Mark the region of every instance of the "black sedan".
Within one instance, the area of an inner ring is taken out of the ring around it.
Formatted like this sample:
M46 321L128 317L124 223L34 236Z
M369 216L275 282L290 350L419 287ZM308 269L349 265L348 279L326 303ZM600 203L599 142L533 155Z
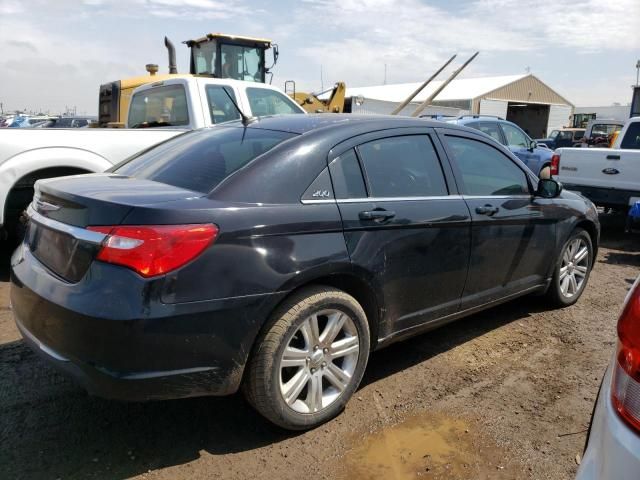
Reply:
M539 180L511 152L477 130L418 119L327 114L323 115L269 117L249 124L235 123L183 134L122 163L110 172L38 181L25 240L12 256L11 300L16 322L26 341L47 360L72 374L91 393L110 398L140 400L232 394L241 388L258 411L278 425L292 429L311 428L337 415L360 384L370 351L524 294L545 294L553 306L574 304L585 289L597 250L600 226L592 202L565 190L553 180Z

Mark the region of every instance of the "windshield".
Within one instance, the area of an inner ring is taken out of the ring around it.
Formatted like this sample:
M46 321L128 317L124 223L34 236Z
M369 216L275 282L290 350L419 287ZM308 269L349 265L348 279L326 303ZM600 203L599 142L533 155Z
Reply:
M552 139L556 139L554 138L559 134L559 130L552 130L548 137Z
M119 174L140 179L146 179L202 193L209 193L221 182L234 172L282 142L297 135L292 133L254 128L218 127L193 131L179 136L142 153L117 167L111 171Z
M130 108L128 120L128 126L131 128L140 128L174 126L184 126L189 125L189 117L186 94L183 85L166 85L144 90L133 95Z

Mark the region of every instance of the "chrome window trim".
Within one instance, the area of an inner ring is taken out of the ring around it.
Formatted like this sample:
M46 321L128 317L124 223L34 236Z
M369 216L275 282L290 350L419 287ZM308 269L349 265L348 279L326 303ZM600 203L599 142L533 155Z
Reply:
M80 227L66 224L56 220L45 217L39 213L30 204L26 212L30 220L53 230L59 231L69 235L78 240L98 245L101 244L107 235L103 233L91 231Z
M502 199L523 198L531 198L534 196L530 194L520 194L516 195L462 195L463 199Z
M356 198L334 199L310 200L300 200L304 204L333 203L350 203L383 202L406 201L442 200L462 199L462 195L448 195L444 196L425 196L403 197L364 197Z
M526 194L520 194L518 195L457 195L435 196L398 197L369 197L357 198L335 199L301 200L301 203L306 204L352 203L390 202L399 201L414 201L437 200L454 200L493 199L507 199L530 198L534 195Z

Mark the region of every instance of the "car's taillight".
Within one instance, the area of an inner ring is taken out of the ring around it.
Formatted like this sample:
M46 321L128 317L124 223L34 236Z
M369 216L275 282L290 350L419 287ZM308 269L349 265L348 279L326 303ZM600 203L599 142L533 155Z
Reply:
M640 431L640 281L636 281L626 300L624 308L618 322L618 335L619 339L612 389L612 399L614 407L623 419L636 430Z
M558 175L559 171L560 157L561 156L557 154L553 154L551 159L551 163L550 172L551 175Z
M218 234L218 227L212 224L190 224L186 225L101 226L92 226L87 229L107 234L96 258L101 261L128 267L145 277L151 277L167 273L183 266L195 258L214 242Z

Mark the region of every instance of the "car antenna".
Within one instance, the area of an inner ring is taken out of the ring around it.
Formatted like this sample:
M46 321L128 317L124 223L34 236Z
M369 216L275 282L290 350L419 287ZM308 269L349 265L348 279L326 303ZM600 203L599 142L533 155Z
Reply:
M249 117L243 113L243 112L239 107L235 100L233 98L231 94L227 91L227 87L222 88L238 112L240 114L242 123L245 127L254 122L258 120L258 118L254 117L253 116Z

